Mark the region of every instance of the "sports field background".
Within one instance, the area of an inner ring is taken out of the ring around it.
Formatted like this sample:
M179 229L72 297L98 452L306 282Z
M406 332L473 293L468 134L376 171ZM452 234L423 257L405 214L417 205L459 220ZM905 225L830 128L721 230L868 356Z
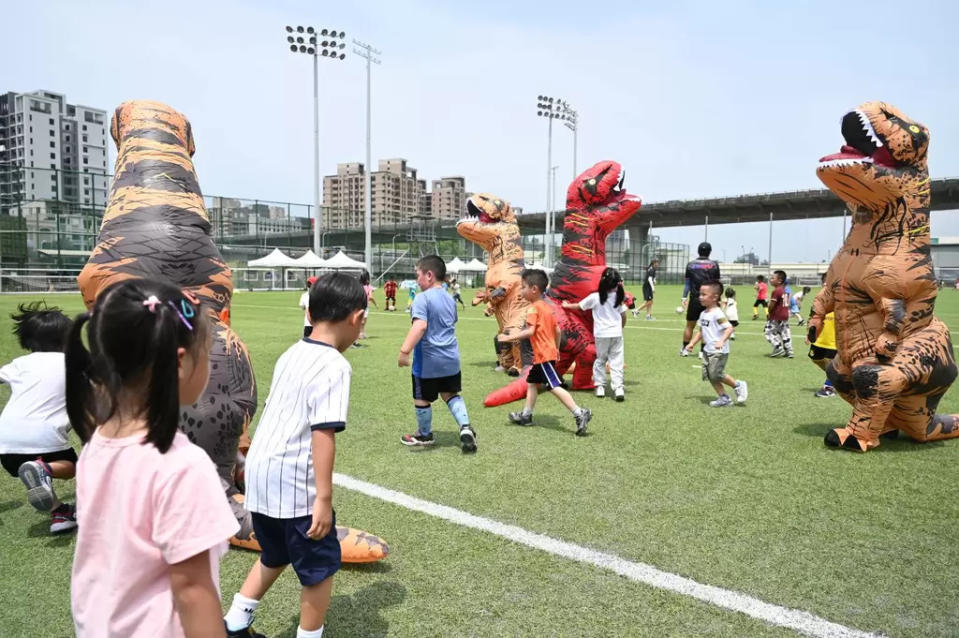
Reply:
M675 313L680 287L659 286L654 323L630 317L626 333L626 400L623 404L577 392L576 400L595 411L588 438L574 437L572 418L552 397L541 397L532 429L507 425L507 408L482 409L482 397L510 379L492 371L495 322L473 307L461 314L457 332L460 341L465 398L478 435L479 453L465 457L459 450L453 419L440 401L433 413L438 444L432 449L408 449L398 439L414 429L408 369L396 368L396 353L409 324L403 294L396 314L372 309L365 348L347 351L354 372L348 428L337 437L336 471L398 491L756 597L770 603L803 610L853 628L896 636L959 636L959 441L925 444L884 440L880 448L865 455L826 449L823 434L849 417L849 407L838 398L814 399L823 374L806 359L801 329L794 329L795 360L769 359L760 321L750 321L751 290L740 288L740 325L726 371L749 382L748 405L722 409L708 408L713 392L701 379L697 358L678 358L683 320ZM794 632L475 531L336 487L334 501L338 522L377 534L390 544L392 556L378 564L345 568L337 575L327 624L328 636L789 636ZM27 505L20 482L3 474L0 485L0 636L70 636L69 578L74 536L50 537L47 518ZM232 324L250 348L263 404L276 358L302 333L299 292L236 294ZM271 637L294 638L298 611L298 582L287 572L267 595L255 627ZM232 549L222 562L221 589L228 604L256 555ZM8 317L18 303L43 296L1 296L0 359L5 362L20 355ZM959 292L943 290L936 315L959 330ZM72 313L82 310L78 293L47 298ZM941 412L959 412L959 389L953 388L940 405ZM60 486L60 497L72 499L72 487ZM0 403L10 395L3 385Z

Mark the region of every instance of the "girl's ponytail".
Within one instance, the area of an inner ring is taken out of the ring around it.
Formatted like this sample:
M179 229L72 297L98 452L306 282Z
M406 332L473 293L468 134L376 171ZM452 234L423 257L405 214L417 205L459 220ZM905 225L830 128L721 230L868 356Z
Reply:
M68 335L65 348L66 402L67 413L72 427L82 441L87 442L96 426L94 392L92 374L92 356L84 345L82 338L83 328L91 318L91 312L86 312L77 316Z
M166 303L161 303L156 306L154 311L157 315L151 340L154 352L146 401L148 430L145 441L154 445L162 454L171 447L179 422L178 360L177 351L181 344L180 333L182 327L179 313Z

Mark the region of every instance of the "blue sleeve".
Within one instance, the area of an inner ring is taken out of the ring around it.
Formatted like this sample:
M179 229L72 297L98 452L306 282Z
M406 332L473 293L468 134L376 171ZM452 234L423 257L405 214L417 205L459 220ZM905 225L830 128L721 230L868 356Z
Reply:
M684 289L683 291L682 298L686 298L689 293L691 288L690 279L686 278L685 281Z
M411 319L420 319L428 322L428 300L426 294L419 294L414 297L411 309Z

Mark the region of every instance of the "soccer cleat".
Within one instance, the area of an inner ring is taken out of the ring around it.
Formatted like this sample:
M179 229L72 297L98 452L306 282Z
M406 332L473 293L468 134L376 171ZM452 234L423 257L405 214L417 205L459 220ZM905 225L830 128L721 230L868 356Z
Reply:
M638 310L634 309L631 311L634 318L638 318L639 314L640 314ZM647 317L648 319L648 314Z
M251 625L239 630L230 630L228 627L226 631L227 638L267 638L265 635L254 631Z
M709 405L712 407L725 407L732 406L733 403L731 398L725 394L710 402Z
M682 348L679 353L680 358L681 357L688 357L690 353L689 352L689 351L684 348Z
M477 449L475 432L468 424L460 428L460 440L463 453L474 453Z
M533 422L532 418L532 414L524 412L511 412L507 415L509 419L513 424L525 426L532 425Z
M805 322L805 320L801 318L800 318L798 322L797 326L803 326Z
M407 434L402 436L401 441L404 445L411 446L432 446L435 442L433 433L432 432L426 435L422 435L418 433L414 434Z
M824 398L836 396L836 393L833 387L828 385L824 385L823 387L818 390L814 395L819 398Z
M595 390L595 396L598 398L605 398L606 395L604 386L597 386Z
M740 380L736 382L734 389L737 399L737 403L741 404L746 402L748 395L748 388L747 384L744 380Z
M785 351L781 348L776 348L767 356L770 358L776 358L781 357L785 355Z
M624 388L617 388L614 392L614 397L615 401L620 402L624 402L625 398Z
M51 518L50 533L56 534L72 530L78 526L76 519L76 514L75 509L72 505L66 504L62 504L58 507L50 512Z
M790 351L791 352L787 352L785 356L790 359L794 358L794 353Z
M30 461L22 463L18 469L18 476L27 489L27 497L30 504L40 512L51 512L58 500L52 486L52 476L49 466L40 457L36 461Z
M576 424L576 436L586 436L588 424L592 417L592 413L589 409L581 408L579 415L574 415L574 419Z

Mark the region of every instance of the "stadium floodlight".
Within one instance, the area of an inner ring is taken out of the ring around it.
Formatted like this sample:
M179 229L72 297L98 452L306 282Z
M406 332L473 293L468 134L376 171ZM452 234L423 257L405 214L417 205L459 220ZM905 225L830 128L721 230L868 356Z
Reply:
M336 52L344 46L337 47L335 43L328 40L318 41L316 35L345 38L345 32L339 32L323 29L319 32L315 27L299 25L295 27L288 25L285 28L287 35L287 42L292 53L303 53L313 57L314 136L314 209L313 250L318 255L322 255L322 236L321 231L322 213L320 185L319 150L318 77L318 59L322 57L335 60L341 60L345 59L345 54Z
M354 53L366 60L367 97L366 122L366 161L367 165L365 173L365 214L364 218L365 236L365 258L368 268L372 275L372 245L371 238L372 216L371 173L372 173L371 161L371 74L372 64L381 64L381 60L377 56L383 53L369 44L353 39ZM345 43L338 44L339 50L345 47ZM341 32L339 36L341 40L345 34Z
M549 268L552 264L554 221L554 206L551 183L552 179L552 121L566 114L569 109L568 104L560 98L539 94L537 98L537 116L548 119L547 188L547 203L545 231L546 237L545 245L544 264Z

